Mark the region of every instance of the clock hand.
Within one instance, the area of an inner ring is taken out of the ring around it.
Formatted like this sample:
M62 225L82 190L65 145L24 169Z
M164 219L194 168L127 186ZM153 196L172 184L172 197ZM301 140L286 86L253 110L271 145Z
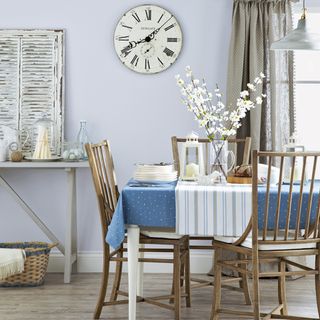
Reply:
M145 38L146 43L147 42L150 42L154 37L161 29L164 25L165 25L172 19L173 15L171 15L171 17L164 22L161 26L156 29Z
M161 26L156 29L146 37L138 41L130 41L128 46L124 47L122 51L125 55L129 51L137 46L138 44L146 42L150 42L154 37L161 29L165 25L172 19L173 15L171 15L171 17L166 20Z

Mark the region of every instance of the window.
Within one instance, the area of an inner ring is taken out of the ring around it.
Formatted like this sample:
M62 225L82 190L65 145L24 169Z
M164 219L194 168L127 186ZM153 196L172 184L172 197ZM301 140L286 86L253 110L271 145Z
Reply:
M306 148L306 150L315 151L320 151L320 51L295 51L295 76L296 82L295 90L296 112L296 128L299 140ZM317 33L320 33L320 4L316 4L319 6L308 8L307 16L308 26ZM301 3L294 5L294 27L296 24L301 15Z

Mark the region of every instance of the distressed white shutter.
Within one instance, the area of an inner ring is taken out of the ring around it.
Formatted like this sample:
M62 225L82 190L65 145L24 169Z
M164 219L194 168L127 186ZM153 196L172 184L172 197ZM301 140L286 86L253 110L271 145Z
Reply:
M0 125L7 125L13 128L18 129L21 133L21 141L23 142L26 137L26 131L30 129L36 120L40 118L43 112L47 113L51 119L55 121L59 129L57 138L58 146L58 154L61 154L62 143L63 139L63 45L63 30L0 30ZM23 148L25 152L30 151L30 143ZM0 128L0 138L2 133Z

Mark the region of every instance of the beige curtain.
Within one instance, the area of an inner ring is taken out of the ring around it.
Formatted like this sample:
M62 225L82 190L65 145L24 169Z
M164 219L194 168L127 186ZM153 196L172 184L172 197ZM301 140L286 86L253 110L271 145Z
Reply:
M262 91L268 95L263 104L252 111L244 120L243 125L238 131L238 137L252 136L252 149L269 150L281 150L288 138L294 130L295 123L294 119L293 78L293 57L291 53L281 51L275 52L269 50L271 42L281 38L292 29L292 23L291 0L234 0L233 9L232 32L229 56L227 97L229 104L235 105L236 100L239 96L240 91L246 89L247 83L252 82L262 71L266 76L266 82ZM256 93L260 95L261 91Z

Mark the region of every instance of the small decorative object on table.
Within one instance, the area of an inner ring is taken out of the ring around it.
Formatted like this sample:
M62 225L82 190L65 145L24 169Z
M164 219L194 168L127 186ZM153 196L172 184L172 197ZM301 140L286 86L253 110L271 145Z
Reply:
M182 144L181 156L180 159L180 167L181 169L180 176L182 180L186 180L193 181L198 180L198 176L203 176L205 173L202 144L199 143L198 139L198 135L193 132L186 137L186 142Z
M78 142L65 142L63 146L63 152L62 156L63 160L68 161L79 161L83 159L84 157L83 151Z
M303 183L307 183L307 181L306 166L305 169L304 175L302 178L303 166L303 157L299 157L291 158L291 159L287 157L285 158L284 169L284 177L283 182L286 183L290 183L292 177L294 185L295 184L299 184L301 183L301 179L303 179ZM306 148L302 145L298 145L298 141L297 134L293 133L289 140L288 144L284 146L284 151L287 152L304 152Z
M7 157L7 144L5 140L0 140L0 162L2 162L6 161Z
M26 259L24 265L24 271L18 274L10 276L5 279L0 281L0 287L21 287L38 286L43 284L47 268L49 258L50 250L58 244L50 244L42 242L16 242L14 243L0 243L0 248L5 248L24 249L26 255Z
M232 175L228 175L227 180L228 183L245 184L251 184L252 182L252 166L250 165L242 165L235 167L232 173Z
M57 126L55 122L48 117L50 116L46 113L42 113L42 117L33 124L32 131L32 137L31 141L32 145L32 160L54 160L58 156L59 151L57 148L57 138L56 140L57 132Z
M241 92L235 106L225 106L221 99L222 95L218 86L215 89L216 103L213 102L213 97L212 93L208 91L204 78L200 84L200 80L194 78L191 68L187 65L186 70L186 75L190 80L186 82L178 75L176 75L177 84L181 89L182 98L183 102L187 107L189 111L193 112L200 126L204 128L209 139L212 143L212 152L213 158L211 161L211 170L219 172L222 182L226 182L227 172L232 168L228 168L227 160L228 156L227 151L227 139L232 136L236 135L237 130L241 125L241 119L245 117L247 112L256 106L262 104L265 95L257 96L255 93L257 86L262 84L265 77L262 72L254 81L254 84L248 83L247 89ZM250 100L250 95L255 95L255 101Z
M85 147L85 143L86 144L90 142L88 136L87 128L87 124L86 120L81 120L80 123L80 128L79 132L77 136L77 141L82 151L83 156L82 158L83 160L87 160L88 158Z

